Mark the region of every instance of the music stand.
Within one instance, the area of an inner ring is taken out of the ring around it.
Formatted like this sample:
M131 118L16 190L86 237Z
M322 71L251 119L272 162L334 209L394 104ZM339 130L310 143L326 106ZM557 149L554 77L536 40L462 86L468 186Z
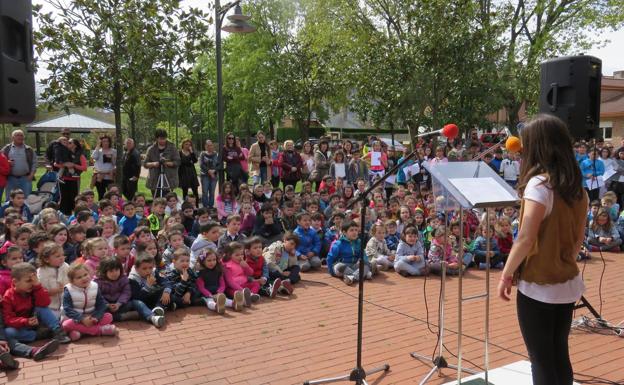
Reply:
M367 371L362 368L362 340L363 318L364 288L364 272L365 266L363 256L365 255L366 235L365 227L366 221L366 212L368 205L366 201L369 194L386 181L386 179L393 175L411 159L416 156L417 151L413 151L399 163L390 169L386 174L376 181L363 193L349 203L348 208L353 207L357 202L361 202L360 219L360 235L361 257L359 261L358 300L358 316L357 337L356 366L349 374L341 376L308 381L304 381L304 385L312 385L343 381L353 381L358 385L367 385L366 379L367 375L383 371L387 372L390 367L387 363L379 367Z
M447 163L424 164L432 179L432 191L435 197L436 210L444 212L448 215L449 212L459 211L460 229L459 250L463 258L464 230L464 210L486 209L486 220L489 225L489 208L516 205L519 199L514 189L510 186L490 167L479 162L451 162ZM490 285L490 242L492 233L488 230L487 237L486 278L486 291L481 294L464 297L462 291L463 268L459 270L458 291L458 365L450 365L443 356L444 307L445 267L444 262L441 277L441 301L438 326L438 345L441 353L432 360L432 369L423 379L420 384L426 383L436 371L440 372L443 368L457 369L457 382L461 384L461 371L477 374L471 370L462 367L462 303L479 299L485 299L485 349L484 362L485 382L488 383L489 360L489 319ZM431 357L411 352L412 357L422 360L431 361Z

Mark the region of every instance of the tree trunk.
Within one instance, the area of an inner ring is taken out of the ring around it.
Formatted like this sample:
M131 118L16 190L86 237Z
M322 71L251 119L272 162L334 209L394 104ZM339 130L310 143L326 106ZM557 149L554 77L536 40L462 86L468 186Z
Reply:
M117 152L117 156L115 178L115 183L120 186L123 179L123 142L121 118L121 107L122 97L120 81L116 79L113 86L113 93L114 99L113 104L113 108L115 119L115 147Z
M270 118L269 121L269 136L271 140L274 140L275 138L274 122L272 118Z
M137 143L136 132L136 123L137 117L135 104L132 104L129 109L128 115L129 119L130 127L130 133L129 137L136 141Z

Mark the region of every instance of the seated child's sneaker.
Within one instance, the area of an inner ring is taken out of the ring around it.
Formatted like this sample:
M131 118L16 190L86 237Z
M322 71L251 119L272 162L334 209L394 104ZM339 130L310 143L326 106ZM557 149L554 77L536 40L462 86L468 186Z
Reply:
M504 262L500 261L502 262L497 263L494 267L497 269L503 269L504 267Z
M280 292L287 295L291 295L293 293L294 289L293 285L292 284L289 279L286 279L282 281L281 284Z
M234 293L233 300L233 307L235 311L241 311L245 303L245 301L244 294L242 290L239 290Z
M5 368L9 370L14 370L19 368L19 362L14 359L10 353L11 352L4 352L0 354L0 361L1 365L0 368Z
M252 294L249 288L245 288L243 289L244 301L244 306L249 307L251 306L252 300Z
M53 338L62 344L66 344L72 341L71 339L64 330L60 329L59 329L54 332L54 336Z
M103 336L115 336L117 333L117 329L115 325L109 324L110 325L105 325L100 327L100 334Z
M81 334L79 331L75 330L74 330L69 333L69 337L71 340L72 341L76 341L80 339L81 338Z
M225 294L221 293L219 293L214 296L214 300L216 304L216 312L219 314L224 314L225 312L226 298Z
M271 298L275 298L282 284L282 282L280 278L277 278L273 283L271 286L270 291L270 296Z
M372 275L373 273L369 271L369 272L366 273L366 279L370 280L372 279Z
M165 317L163 316L157 315L153 315L150 317L150 321L156 328L160 328L163 326L164 326L165 321Z
M352 285L353 284L353 280L350 276L346 275L344 275L343 279L344 283L348 285Z
M257 302L260 300L260 295L255 293L252 293L250 297L252 303L256 303Z
M52 339L52 340L40 347L33 348L31 352L31 358L35 361L39 361L43 359L57 350L60 344L59 340Z
M487 269L487 264L482 262L483 263L479 263L479 268L480 270L484 270Z
M158 316L164 316L165 314L165 310L161 307L158 306L153 309L152 310L152 314Z

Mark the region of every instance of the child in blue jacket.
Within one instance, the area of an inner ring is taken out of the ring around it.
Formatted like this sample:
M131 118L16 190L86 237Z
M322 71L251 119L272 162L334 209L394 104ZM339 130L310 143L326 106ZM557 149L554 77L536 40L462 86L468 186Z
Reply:
M300 253L299 258L299 264L302 272L308 271L311 269L316 269L321 267L320 250L321 252L321 241L316 231L310 227L311 223L311 218L309 212L302 212L297 214L297 226L294 232L299 238L300 242L296 250Z
M502 269L505 266L495 237L493 228L484 223L479 229L480 233L475 240L473 253L474 255L474 262L478 265L479 269L486 269L487 267L486 261L487 255L487 241L488 231L489 229L490 241L490 267Z
M355 282L360 278L359 265L360 258L364 258L365 265L364 276L370 280L372 276L370 268L370 264L365 254L362 254L361 247L361 241L358 237L359 233L359 226L354 222L346 222L342 227L343 235L336 241L335 241L328 254L327 263L329 273L333 276L342 277L344 281L348 286Z

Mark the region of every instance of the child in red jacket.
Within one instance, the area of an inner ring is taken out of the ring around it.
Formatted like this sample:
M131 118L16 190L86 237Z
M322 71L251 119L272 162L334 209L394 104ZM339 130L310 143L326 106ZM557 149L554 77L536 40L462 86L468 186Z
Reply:
M55 339L62 343L69 343L70 340L66 333L62 330L58 319L48 307L50 303L50 297L47 291L39 282L35 267L28 263L19 263L13 266L11 274L12 278L12 286L4 293L2 309L5 326L5 334L8 340L14 340L22 342L33 342L37 336L37 328L42 324L52 330Z
M281 279L279 278L270 281L269 276L269 271L268 266L263 256L263 241L258 237L253 237L246 243L245 250L246 257L245 260L253 272L249 278L258 283L260 286L259 294L273 298L277 295L278 291L281 286Z
M501 216L496 225L496 238L497 242L503 262L506 262L510 252L513 245L513 236L511 223L509 217Z

